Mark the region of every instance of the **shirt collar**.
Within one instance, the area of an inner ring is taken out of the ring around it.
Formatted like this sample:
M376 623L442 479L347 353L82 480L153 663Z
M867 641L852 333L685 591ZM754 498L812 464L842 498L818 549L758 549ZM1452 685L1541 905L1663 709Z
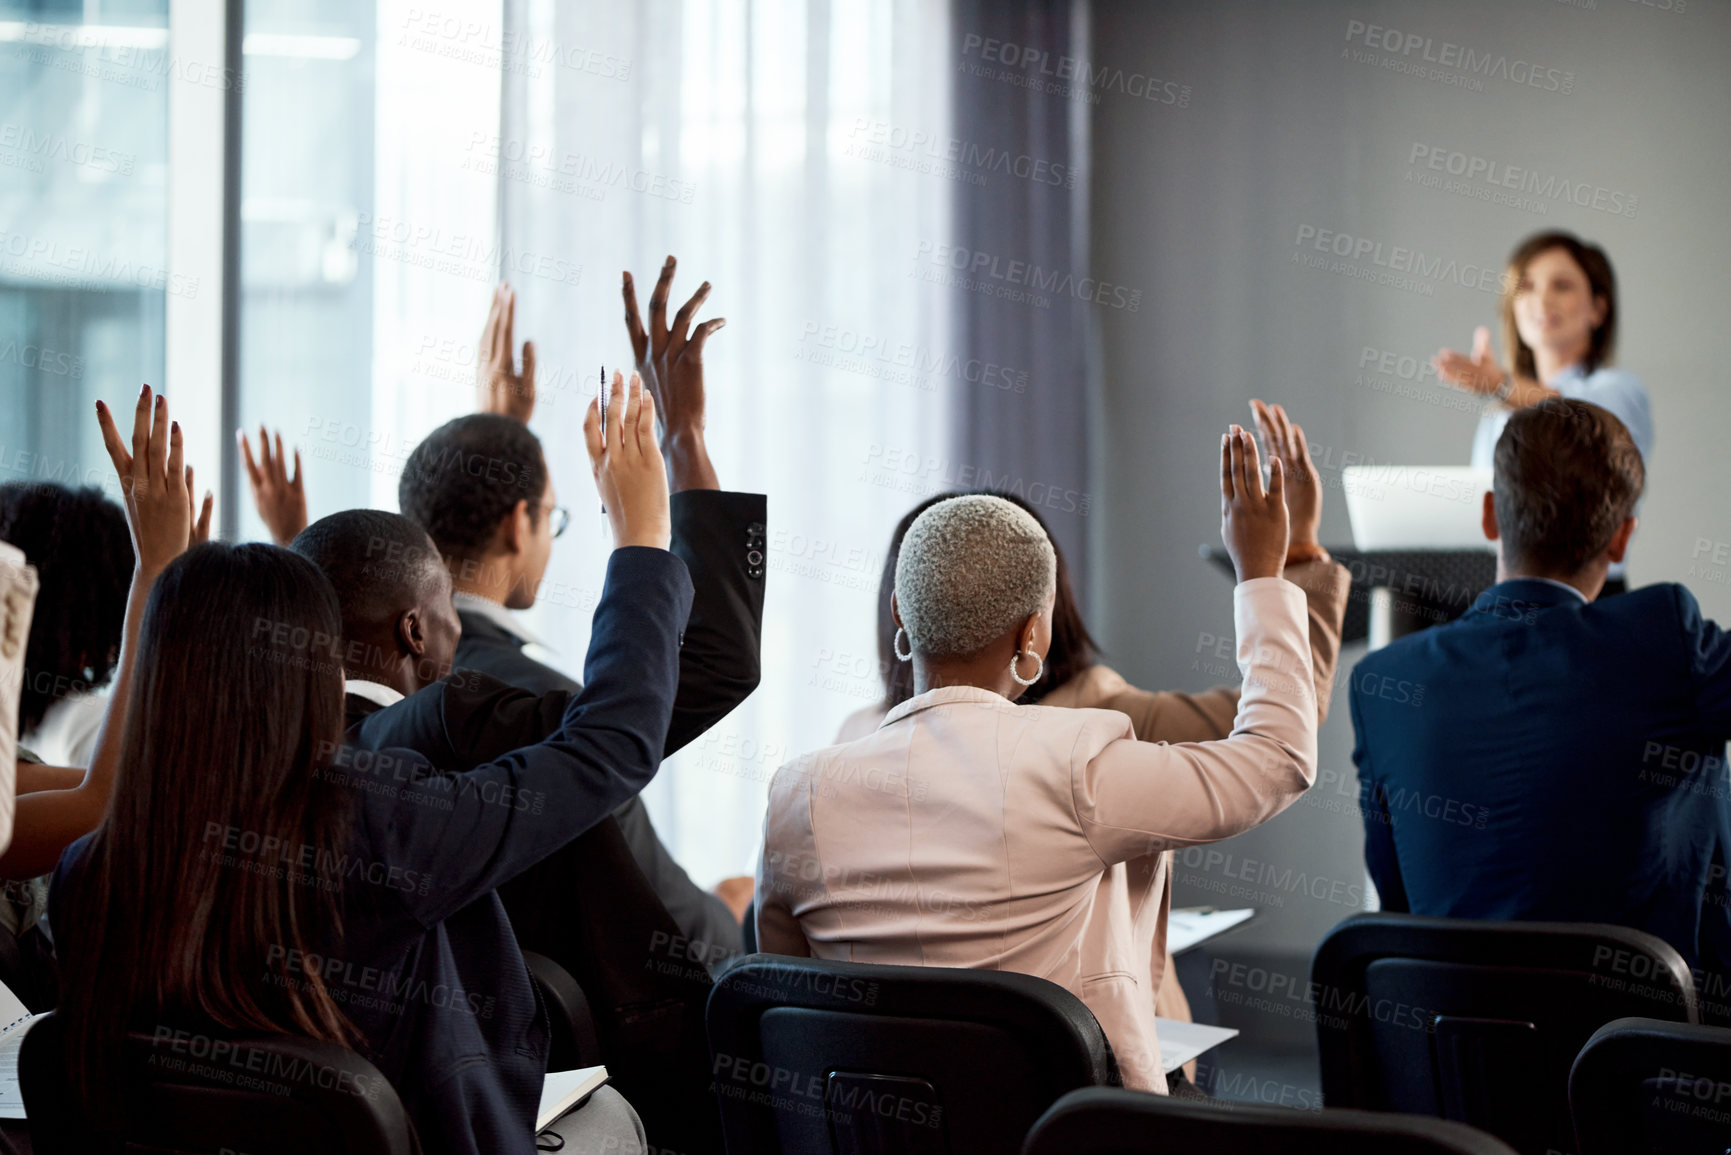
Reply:
M404 699L404 695L392 687L374 681L359 679L345 679L345 693L374 703L382 707L389 707Z
M544 642L520 621L518 616L500 604L466 591L457 591L452 594L453 606L460 611L472 613L485 619L524 643L546 646Z
M1584 603L1589 601L1586 595L1576 587L1567 583L1554 579L1542 577L1529 577L1522 580L1541 582L1566 591Z
M891 709L885 716L879 728L890 725L916 712L932 707L961 703L993 704L1006 707L1014 705L998 693L979 687L960 685L934 689L906 700Z
M1512 608L1519 606L1543 607L1564 604L1569 600L1564 594L1571 595L1575 601L1586 605L1589 601L1578 589L1563 582L1541 577L1521 577L1509 579L1491 586L1478 596L1472 607L1473 611L1492 613L1497 616L1508 617L1519 616Z

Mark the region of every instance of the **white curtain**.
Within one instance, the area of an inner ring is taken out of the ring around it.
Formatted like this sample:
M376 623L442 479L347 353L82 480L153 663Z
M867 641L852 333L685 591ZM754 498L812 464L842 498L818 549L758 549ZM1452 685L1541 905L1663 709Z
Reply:
M751 699L662 771L645 796L664 840L701 885L753 869L768 778L790 756L829 743L844 716L881 695L875 644L875 589L892 524L942 473L948 392L959 384L942 370L950 330L945 292L913 277L918 246L948 239L951 180L903 165L914 149L872 146L872 137L920 131L940 142L948 136L951 60L947 8L936 0L577 3L507 3L502 125L495 140L452 129L442 147L497 179L503 251L519 293L518 339L534 337L540 350L542 403L532 425L547 447L559 500L574 513L530 622L557 650L556 663L579 675L608 545L582 448L581 421L600 365L629 367L631 353L622 322L621 270L632 270L643 311L664 257L678 256L675 307L708 279L714 290L701 316L728 318L706 354L709 444L724 488L767 493L769 546L762 685ZM479 330L479 299L467 327Z

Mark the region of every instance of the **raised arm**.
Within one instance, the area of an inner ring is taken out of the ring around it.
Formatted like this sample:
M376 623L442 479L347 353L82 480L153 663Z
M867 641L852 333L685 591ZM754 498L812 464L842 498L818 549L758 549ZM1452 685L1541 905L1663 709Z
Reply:
M1127 740L1108 742L1092 760L1076 767L1073 788L1078 815L1102 860L1116 862L1173 847L1225 838L1256 826L1288 806L1315 778L1317 709L1302 593L1282 577L1288 537L1282 463L1272 462L1269 489L1264 493L1254 442L1235 426L1222 443L1223 536L1240 580L1235 593L1235 630L1244 685L1234 729L1225 740L1172 746Z
M626 323L639 373L655 395L663 413L662 448L670 468L673 493L696 489L719 490L720 484L707 452L704 430L705 399L702 354L709 337L726 324L725 318L709 319L692 330L692 319L711 291L706 281L677 312L671 327L666 320L668 299L677 262L671 254L666 260L650 299L650 328L646 332L640 320L632 276L627 270L622 277Z
M255 507L277 545L287 547L309 522L298 447L293 451L294 469L292 476L288 472L286 455L280 430L276 433L274 453L266 428L261 424L259 431L259 452L256 460L244 429L236 432Z
M590 455L617 541L587 654L584 689L569 701L559 730L547 739L461 774L426 779L419 791L387 795L361 792L370 847L379 859L416 871L424 885L405 889L405 900L418 918L429 925L504 883L572 840L645 786L659 766L677 680L679 637L690 605L691 585L683 564L666 549L670 536L666 474L653 434L653 401L635 384L627 400L616 377L604 443L595 406L585 424ZM411 751L383 751L374 759L398 760L411 773L425 761ZM370 772L357 761L342 769L353 782Z
M170 422L167 402L144 385L136 403L130 452L120 436L108 407L102 401L95 403L104 443L119 477L136 560L126 611L120 655L94 757L80 784L72 789L44 790L18 798L16 837L0 860L0 878L28 878L50 871L67 845L99 825L108 805L121 752L125 718L131 694L140 626L151 588L164 568L189 546L195 535L208 535L210 502L206 500L201 518L194 517L190 470L184 465L182 435L177 423Z

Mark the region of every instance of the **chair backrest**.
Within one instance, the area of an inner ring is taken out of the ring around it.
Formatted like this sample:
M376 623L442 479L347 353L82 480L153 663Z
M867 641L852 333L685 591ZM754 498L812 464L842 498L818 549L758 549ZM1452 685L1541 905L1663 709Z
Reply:
M1600 1028L1581 1051L1570 1074L1569 1092L1579 1155L1722 1155L1731 1148L1731 1029L1665 1022L1646 1018L1624 1018Z
M718 977L707 1006L707 1025L714 1078L728 1155L1014 1155L1035 1118L1064 1092L1118 1081L1106 1037L1089 1009L1068 991L1046 980L1009 972L860 964L756 954L743 957Z
M601 1065L603 1061L599 1037L592 1008L583 990L571 974L547 956L525 950L522 955L548 1013L551 1030L547 1071L556 1072Z
M1457 920L1382 913L1356 915L1337 925L1316 949L1311 974L1325 1103L1331 1106L1405 1112L1461 1121L1493 1133L1524 1153L1572 1148L1567 1089L1568 1071L1581 1047L1600 1025L1630 1015L1693 1023L1697 1013L1692 977L1681 955L1654 935L1610 925Z
M214 1155L229 1150L255 1155L292 1155L315 1151L325 1155L414 1155L420 1148L396 1091L372 1063L345 1047L285 1036L222 1037L167 1029L128 1036L125 1058L128 1082L121 1134L96 1132L74 1103L65 1081L63 1018L55 1012L32 1024L22 1046L18 1071L35 1155L82 1155L143 1151L158 1155Z
M1422 1117L1341 1109L1309 1111L1273 1107L1201 1102L1120 1089L1083 1089L1066 1094L1036 1122L1023 1148L1023 1155L1347 1155L1515 1155L1502 1141L1467 1125Z

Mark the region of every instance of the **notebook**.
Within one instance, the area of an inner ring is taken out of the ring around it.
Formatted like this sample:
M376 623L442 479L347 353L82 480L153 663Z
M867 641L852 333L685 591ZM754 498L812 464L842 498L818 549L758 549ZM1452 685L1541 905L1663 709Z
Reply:
M609 1079L605 1065L546 1073L543 1092L537 1114L536 1131L541 1131L584 1100Z
M1169 911L1166 943L1168 952L1174 955L1190 949L1253 917L1256 912L1251 908L1220 910L1210 907L1174 908Z
M1241 1032L1235 1029L1163 1018L1156 1018L1156 1026L1163 1072L1172 1072L1207 1051L1236 1036Z
M18 1060L23 1038L29 1028L42 1014L32 1015L13 991L0 982L0 1119L26 1119L18 1071Z

